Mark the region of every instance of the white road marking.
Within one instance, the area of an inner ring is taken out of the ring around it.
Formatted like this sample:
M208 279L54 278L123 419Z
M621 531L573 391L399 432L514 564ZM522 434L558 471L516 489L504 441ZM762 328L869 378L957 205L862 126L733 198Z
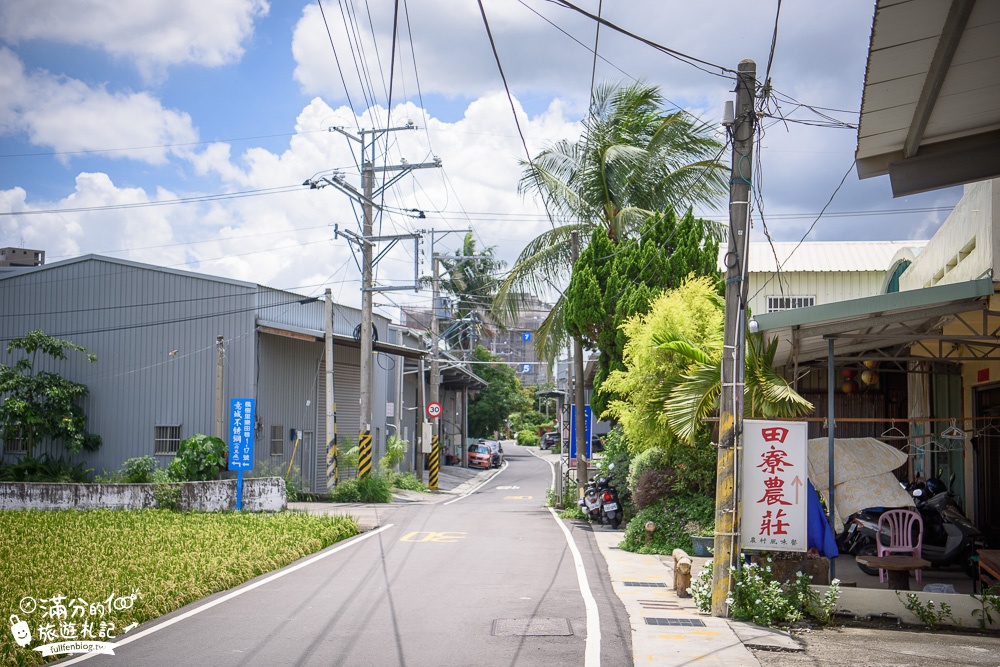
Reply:
M585 667L600 667L601 661L601 634L599 612L596 601L591 590L582 558L569 530L551 507L548 509L562 530L573 557L579 585L585 605L587 633L585 648Z
M113 643L112 648L118 648L210 609L217 605L235 598L247 592L255 589L357 544L393 526L393 524L387 524L379 528L352 539L296 565L278 571L270 576L215 599L200 606L119 641ZM100 653L90 653L61 664L70 665L89 659Z
M442 504L445 505L449 505L465 498L475 493L484 486L490 483L493 479L507 468L509 462L505 461L500 468L492 475L483 482L468 492Z

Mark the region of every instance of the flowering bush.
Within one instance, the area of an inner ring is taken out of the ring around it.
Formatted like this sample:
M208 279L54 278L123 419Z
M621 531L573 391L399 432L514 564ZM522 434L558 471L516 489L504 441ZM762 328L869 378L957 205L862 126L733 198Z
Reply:
M773 579L770 565L747 564L740 568L734 578L734 585L726 601L732 619L770 626L809 618L826 624L831 620L839 595L839 581L834 578L827 592L822 595L811 588L811 578L801 572L797 573L795 579L783 585ZM708 613L711 609L713 568L710 561L693 582L689 590L700 611Z
M708 614L711 610L714 568L712 559L706 562L700 573L692 581L691 586L688 591L700 611Z

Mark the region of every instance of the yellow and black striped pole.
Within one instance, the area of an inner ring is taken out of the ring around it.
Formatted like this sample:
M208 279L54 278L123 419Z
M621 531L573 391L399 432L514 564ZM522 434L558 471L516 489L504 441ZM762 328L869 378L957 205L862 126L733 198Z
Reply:
M370 477L372 468L372 437L370 431L362 431L359 438L358 479L365 479Z
M438 435L435 434L432 438L432 448L429 461L429 486L430 490L434 491L438 490L438 476L440 464L440 444Z

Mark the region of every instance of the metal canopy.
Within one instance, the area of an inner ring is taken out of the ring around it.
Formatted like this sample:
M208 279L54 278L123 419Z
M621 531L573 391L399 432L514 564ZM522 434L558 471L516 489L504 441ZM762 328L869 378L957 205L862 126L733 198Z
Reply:
M1000 78L997 74L1000 57L1000 2L988 0L879 0L875 11L866 72L856 153L858 177L862 179L889 174L894 197L1000 176Z
M257 330L263 333L291 338L308 342L322 342L326 334L321 330L262 320L257 320ZM418 359L427 355L428 351L379 341L373 343L373 350L379 352L390 354L409 359ZM334 333L333 338L336 345L356 348L360 348L360 343L351 336Z
M977 280L766 314L756 317L757 330L779 339L775 363L782 366L797 365L827 359L828 341L832 340L837 357L909 360L914 358L956 361L1000 359L1000 313L988 310L989 297L995 292L992 277Z

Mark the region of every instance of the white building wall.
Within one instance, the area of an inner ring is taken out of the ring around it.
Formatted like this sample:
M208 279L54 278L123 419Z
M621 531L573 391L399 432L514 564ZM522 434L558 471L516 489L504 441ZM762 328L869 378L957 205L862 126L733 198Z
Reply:
M879 294L885 275L885 271L857 271L811 272L782 272L779 277L772 278L770 273L751 273L748 292L751 314L767 314L767 298L785 296L815 296L815 305L854 299Z
M1000 179L965 185L963 197L952 212L922 252L900 278L900 290L908 290L973 280L1000 265L1000 242L995 231L1000 221Z

